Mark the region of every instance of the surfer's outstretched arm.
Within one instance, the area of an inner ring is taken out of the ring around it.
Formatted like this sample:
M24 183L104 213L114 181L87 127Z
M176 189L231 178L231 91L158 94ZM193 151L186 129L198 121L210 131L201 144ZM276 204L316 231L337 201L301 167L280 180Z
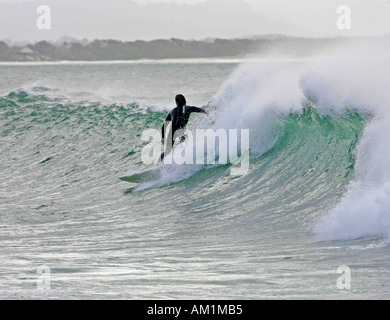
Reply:
M202 108L196 107L188 107L190 108L190 112L203 113L209 116L210 116L209 112ZM214 125L215 121L213 120L211 121L212 125Z
M208 112L202 108L191 106L187 106L190 110L190 112L200 113L204 113L208 115Z

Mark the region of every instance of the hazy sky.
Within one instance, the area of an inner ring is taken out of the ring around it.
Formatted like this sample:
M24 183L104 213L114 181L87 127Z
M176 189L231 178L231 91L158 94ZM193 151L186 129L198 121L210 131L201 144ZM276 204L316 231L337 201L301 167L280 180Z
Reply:
M390 0L108 0L0 0L0 39L23 40L33 41L45 39L56 40L64 36L93 39L111 38L125 40L166 38L203 39L209 37L220 37L229 38L276 33L304 36L329 36L340 35L349 36L390 34ZM35 26L39 15L36 11L37 7L44 4L51 8L51 30L40 30ZM351 30L341 30L337 29L337 8L341 5L348 5L351 10Z

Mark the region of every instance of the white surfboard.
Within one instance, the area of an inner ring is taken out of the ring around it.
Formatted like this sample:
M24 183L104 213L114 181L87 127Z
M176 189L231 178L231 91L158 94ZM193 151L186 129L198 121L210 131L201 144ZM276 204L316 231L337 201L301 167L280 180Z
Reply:
M140 183L159 179L161 176L161 166L157 166L150 169L147 169L139 172L135 172L126 176L118 178L120 179L120 180L132 183Z

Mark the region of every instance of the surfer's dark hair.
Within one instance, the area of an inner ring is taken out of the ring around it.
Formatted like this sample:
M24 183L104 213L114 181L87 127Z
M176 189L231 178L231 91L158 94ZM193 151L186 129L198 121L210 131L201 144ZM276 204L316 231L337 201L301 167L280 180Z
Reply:
M185 97L181 94L177 94L179 95L176 95L175 100L177 102L179 106L183 106L186 105L186 101Z

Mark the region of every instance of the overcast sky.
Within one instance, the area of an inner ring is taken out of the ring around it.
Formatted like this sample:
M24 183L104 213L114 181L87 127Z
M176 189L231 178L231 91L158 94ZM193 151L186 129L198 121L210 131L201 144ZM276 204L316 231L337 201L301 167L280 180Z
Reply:
M9 39L15 41L57 40L65 35L77 38L133 40L139 39L146 40L165 38L203 39L209 37L217 37L230 38L273 33L312 37L341 35L350 36L390 34L390 0L108 0L0 0L0 39ZM40 30L35 26L39 15L36 11L37 6L47 4L51 9L51 30ZM337 29L337 8L341 5L348 5L351 9L351 30L341 30Z

